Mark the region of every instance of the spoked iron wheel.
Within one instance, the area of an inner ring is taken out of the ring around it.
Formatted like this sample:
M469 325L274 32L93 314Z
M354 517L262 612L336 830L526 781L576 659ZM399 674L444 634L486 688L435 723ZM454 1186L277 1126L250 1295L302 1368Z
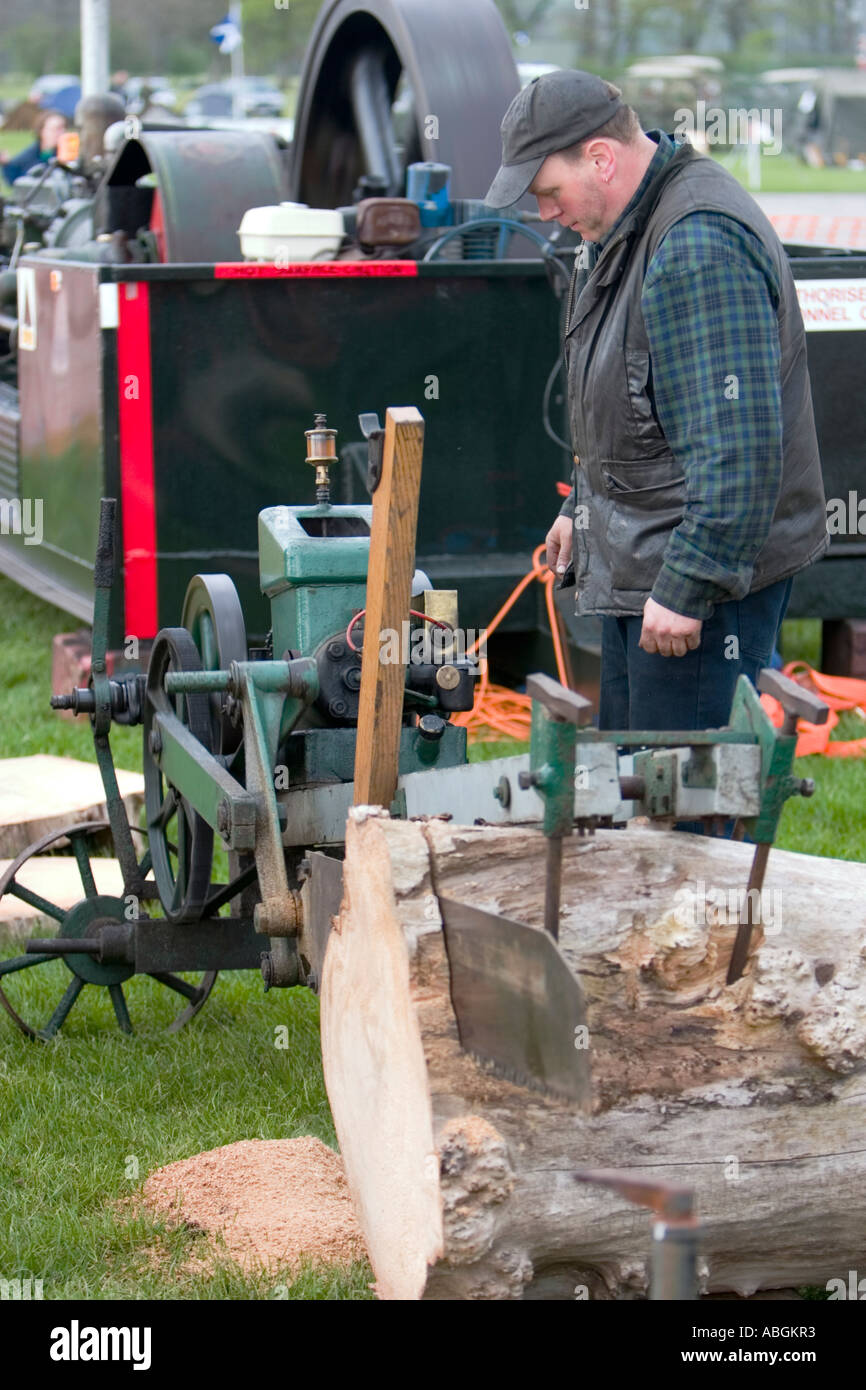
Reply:
M128 899L98 893L90 851L94 837L110 828L108 822L89 822L53 831L21 852L0 878L0 899L11 896L33 907L57 925L55 937L69 939L98 938L104 928L128 925ZM129 1035L133 1030L122 985L135 974L132 964L104 963L91 953L77 952L62 954L54 951L0 960L0 1005L25 1035L34 1040L51 1041L63 1025L88 983L108 990L119 1029ZM68 910L22 882L24 865L55 846L65 836L70 841L85 897ZM13 977L23 984L30 969L53 970L56 959L61 959L71 977L52 1013L44 1023L24 1018L22 997L9 984ZM195 984L170 973L155 974L150 977L187 1000L187 1004L168 1029L175 1032L204 1005L216 979L216 972L208 972Z

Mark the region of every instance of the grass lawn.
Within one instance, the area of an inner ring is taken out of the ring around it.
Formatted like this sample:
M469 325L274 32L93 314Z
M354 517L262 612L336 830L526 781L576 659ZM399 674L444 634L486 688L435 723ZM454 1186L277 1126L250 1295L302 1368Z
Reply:
M750 189L747 182L745 157L733 161L729 156L716 156L738 179L752 193L802 192L807 193L862 193L866 184L866 174L861 170L832 167L821 169L812 169L792 154L782 152L775 155L763 154L760 166L761 185L759 190Z
M164 1028L176 1010L173 996L146 978L125 985L136 1035L119 1034L105 991L86 989L56 1041L47 1046L32 1044L0 1014L0 1112L3 1116L3 1142L0 1146L0 1278L41 1278L48 1299L262 1299L286 1296L297 1299L369 1299L372 1273L364 1263L337 1272L309 1269L293 1280L275 1273L246 1278L231 1264L214 1263L203 1272L188 1272L185 1264L202 1249L201 1236L171 1228L128 1203L150 1171L174 1160L243 1138L279 1138L311 1134L336 1147L321 1068L317 999L305 989L264 993L257 973L223 974L204 1009L180 1035L168 1036ZM93 760L89 726L60 720L49 710L51 636L74 627L74 620L0 577L0 758L47 751ZM866 794L866 762L809 759L797 767L819 784L815 799L787 804L779 844L788 848L849 858L863 858L863 839L858 827ZM46 1019L69 979L62 962L25 971L28 1010ZM816 658L816 624L788 624L785 655ZM112 737L117 766L138 769L140 730L117 728ZM516 750L512 742L476 746L473 756L493 756ZM278 1025L288 1026L288 1047L279 1046Z
M33 135L29 132L6 132L0 131L0 150L13 156L33 142ZM0 163L0 198L9 196L12 188L3 175L3 167Z
M176 1011L177 996L143 977L124 986L136 1036L120 1035L106 991L86 988L53 1045L35 1045L0 1014L0 1113L4 1118L0 1161L0 1278L43 1278L45 1299L229 1298L286 1297L304 1299L368 1298L372 1272L365 1263L337 1272L310 1269L294 1281L277 1273L250 1279L226 1263L204 1273L184 1273L183 1264L201 1249L201 1238L143 1214L119 1218L114 1204L134 1194L150 1171L172 1161L243 1138L283 1138L310 1134L337 1148L321 1069L317 997L303 989L265 993L257 972L222 974L201 1014L177 1036L164 1031ZM75 620L0 577L0 758L48 752L95 761L88 722L60 720L49 708L51 636L75 628ZM26 981L24 1017L47 1019L70 979L65 966L58 961L14 977ZM140 729L116 728L111 735L117 766L140 771ZM288 1048L278 1047L277 1025L288 1025ZM0 947L2 955L20 954L20 947Z

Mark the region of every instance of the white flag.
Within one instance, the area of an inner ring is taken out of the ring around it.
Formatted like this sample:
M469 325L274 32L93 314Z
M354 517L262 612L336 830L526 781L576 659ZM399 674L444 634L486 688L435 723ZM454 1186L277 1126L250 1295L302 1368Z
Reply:
M221 22L210 29L209 36L218 45L220 53L229 54L241 45L243 41L240 27L228 14Z

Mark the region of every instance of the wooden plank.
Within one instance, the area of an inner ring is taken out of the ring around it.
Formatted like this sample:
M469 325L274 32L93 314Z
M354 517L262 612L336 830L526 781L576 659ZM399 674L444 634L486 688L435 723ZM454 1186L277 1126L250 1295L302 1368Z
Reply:
M100 820L106 817L105 792L98 768L95 764L52 755L35 755L0 761L0 855L11 858L46 833L85 820ZM118 783L130 820L137 822L137 816L143 802L143 779L138 773L117 770Z
M380 662L380 634L389 630L401 635L403 622L409 619L425 423L418 410L412 406L387 409L381 479L373 497L373 515L367 583L365 629L354 779L354 803L390 807L396 792L405 674L404 662ZM401 657L405 644L399 643Z

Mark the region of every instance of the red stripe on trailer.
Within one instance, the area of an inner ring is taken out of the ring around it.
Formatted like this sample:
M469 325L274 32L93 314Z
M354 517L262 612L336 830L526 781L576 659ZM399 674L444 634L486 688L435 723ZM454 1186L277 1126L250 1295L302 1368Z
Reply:
M119 285L118 366L120 468L124 573L124 607L125 635L147 640L157 632L156 515L155 505L150 335L149 287L146 282L132 282Z
M340 261L334 262L301 262L282 267L258 263L217 263L214 267L214 277L222 279L366 277L415 277L418 273L418 264L413 261L382 261L362 262Z

